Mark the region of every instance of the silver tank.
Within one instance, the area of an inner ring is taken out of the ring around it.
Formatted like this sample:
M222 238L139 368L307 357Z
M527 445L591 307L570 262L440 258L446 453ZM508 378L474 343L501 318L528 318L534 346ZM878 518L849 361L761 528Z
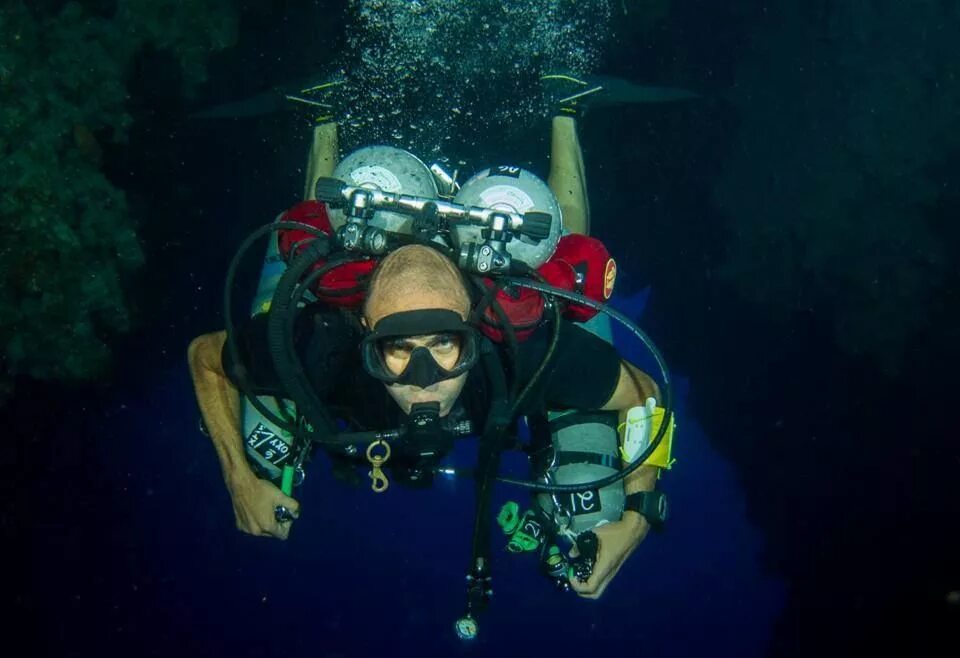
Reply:
M349 185L388 192L432 198L438 198L438 189L434 175L426 164L410 152L394 147L383 145L374 145L355 150L340 161L334 170L332 176L345 182ZM370 221L369 225L389 231L408 234L412 232L413 217L388 211L376 211ZM329 209L331 222L335 230L346 224L346 218L342 210Z
M562 216L558 200L547 184L537 176L522 168L510 166L496 166L479 172L466 181L453 199L455 203L471 206L500 209L521 214L534 210L549 213L553 220L548 238L536 243L526 237L516 238L507 243L506 248L511 257L523 262L534 269L545 263L554 253L562 232ZM482 241L482 227L474 225L457 225L453 232L453 238L457 249L461 244Z
M590 453L608 458L610 466L586 462L566 464L553 469L551 483L564 485L585 483L607 477L619 471L620 459L618 448L619 444L616 428L617 417L616 412L584 412L573 411L565 414L550 414L551 426L560 427L552 432L554 452ZM618 521L622 515L625 497L623 480L619 480L599 490L568 494L556 494L542 493L536 496L540 507L555 520L560 528L578 534L605 522ZM572 516L566 512L574 512Z

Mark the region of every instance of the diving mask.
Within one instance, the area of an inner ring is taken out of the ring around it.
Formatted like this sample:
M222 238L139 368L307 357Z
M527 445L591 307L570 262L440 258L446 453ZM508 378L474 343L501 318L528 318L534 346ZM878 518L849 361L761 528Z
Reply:
M424 388L444 380L454 378L468 371L477 361L479 354L479 337L475 329L461 318L457 312L446 309L422 309L391 314L379 320L374 328L361 342L361 351L364 370L373 377L388 384L406 384ZM406 358L406 364L400 373L395 373L387 364L387 354L398 354ZM454 350L459 350L455 360L449 368L442 366L434 355L452 354ZM409 339L427 337L427 345L414 345Z

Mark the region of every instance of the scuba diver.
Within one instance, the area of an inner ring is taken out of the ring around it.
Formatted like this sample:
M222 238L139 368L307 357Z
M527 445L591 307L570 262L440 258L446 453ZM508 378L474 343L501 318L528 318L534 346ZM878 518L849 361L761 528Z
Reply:
M301 508L292 494L316 445L324 450L338 479L383 493L395 482L412 487L428 487L439 473L474 479L476 489L476 519L466 612L455 625L463 640L477 636L476 617L490 596L489 492L495 480L515 484L535 492L528 509L511 502L495 516L513 551L537 553L541 570L558 588L598 599L649 531L667 520L666 497L655 489L661 470L670 468L674 425L669 398L669 377L661 356L637 327L606 304L613 291L617 265L600 241L590 238L585 172L575 125L588 97L603 90L578 77L546 76L561 88L553 116L549 185L524 169L507 165L488 168L461 185L439 165L428 167L410 153L387 146L363 147L340 161L335 113L317 116L308 162L305 200L247 239L231 266L224 303L226 330L200 336L189 344L188 358L204 429L214 444L240 531L286 540ZM239 257L256 238L272 236L251 318L234 326L230 288ZM620 357L613 344L580 324L616 318L647 345L662 370L663 392L651 376ZM530 459L532 480L515 480L497 475L501 452L522 449ZM470 469L444 463L455 441L479 435L477 463ZM309 89L314 108L337 85ZM529 427L529 441L517 438L521 420Z

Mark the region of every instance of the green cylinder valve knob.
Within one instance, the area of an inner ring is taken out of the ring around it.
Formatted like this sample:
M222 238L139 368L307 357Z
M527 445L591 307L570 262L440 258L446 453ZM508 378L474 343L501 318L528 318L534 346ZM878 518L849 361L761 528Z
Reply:
M509 501L503 505L497 517L497 521L504 533L510 535L514 533L520 525L521 519L519 512L519 504L513 501Z

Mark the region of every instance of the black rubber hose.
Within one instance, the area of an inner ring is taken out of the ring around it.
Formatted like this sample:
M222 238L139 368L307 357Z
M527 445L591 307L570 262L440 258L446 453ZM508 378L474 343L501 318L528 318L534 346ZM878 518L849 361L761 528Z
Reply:
M223 299L223 307L227 346L234 364L238 387L252 405L267 419L283 430L293 434L297 433L296 420L278 417L259 400L252 392L246 369L241 358L239 348L236 342L236 326L233 320L233 292L237 270L241 261L254 243L266 234L282 229L303 230L313 233L319 238L326 240L328 236L318 229L298 222L273 222L257 229L246 238L234 255L228 268Z
M542 293L557 296L595 309L608 315L625 326L644 343L658 364L663 380L663 401L664 415L658 432L645 451L621 471L601 479L589 482L567 485L558 485L498 476L497 481L536 491L555 493L573 493L591 489L599 489L626 478L644 463L657 448L665 435L673 418L672 399L672 384L665 360L650 338L622 313L582 295L544 284L507 277L507 282L536 290Z
M308 246L289 263L288 268L279 281L275 290L268 319L268 343L275 369L285 389L298 404L298 412L307 419L314 434L329 435L336 433L337 425L315 393L307 377L296 351L294 336L294 329L298 304L307 291L307 287L298 285L305 272L329 251L326 241L317 240ZM343 263L342 259L323 265L330 269Z

